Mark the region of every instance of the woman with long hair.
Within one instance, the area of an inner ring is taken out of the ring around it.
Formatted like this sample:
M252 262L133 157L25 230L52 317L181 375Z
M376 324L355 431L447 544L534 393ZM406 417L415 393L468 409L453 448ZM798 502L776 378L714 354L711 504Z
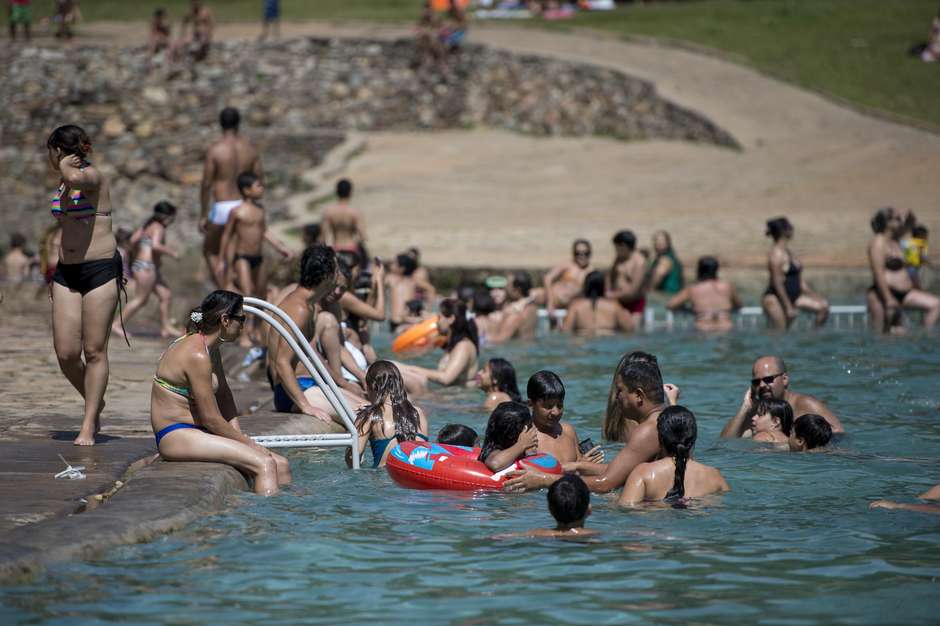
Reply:
M288 460L256 443L240 430L234 398L226 380L220 350L221 344L236 341L243 330L246 318L241 295L218 289L207 296L199 306L191 312L188 332L170 345L160 359L153 381L151 397L151 423L160 455L167 461L196 461L226 463L252 477L255 494L272 495L282 486L290 483L291 478Z
M500 471L511 465L524 456L536 453L538 445L537 430L533 424L531 412L526 404L519 402L504 402L497 406L490 416L485 431L484 439L478 459L494 472Z
M697 428L694 414L683 406L672 406L664 409L657 419L657 431L660 443L662 459L637 465L628 477L619 501L620 505L634 505L646 500L665 500L675 502L731 490L719 470L692 460L692 452L697 436Z
M391 361L378 360L369 367L365 377L366 394L368 403L357 410L356 427L359 434L360 462L364 454L366 442L370 444L373 456L373 467L384 467L389 452L397 443L422 439L428 442L428 424L424 413L410 402L400 371ZM347 454L347 464L352 465L351 449Z
M667 231L661 230L654 233L652 241L655 255L650 264L648 275L649 287L655 291L670 295L677 293L684 287L683 267L674 250L670 235Z
M568 305L567 313L562 324L562 331L588 336L601 335L608 335L618 332L628 333L635 331L635 323L632 315L614 299L605 297L605 278L603 272L595 270L586 275L582 289L582 294Z
M172 293L160 274L162 256L166 254L175 259L180 259L177 251L165 244L166 230L175 219L177 208L167 201L161 201L154 206L153 215L131 235L130 243L135 252L131 266L132 276L136 286L134 296L127 305L124 314L124 322L129 321L149 300L151 293L156 293L159 303L161 330L161 337L179 336L180 331L173 327L170 318L170 309L172 302ZM112 324L112 331L120 335L125 333L124 329Z
M473 380L477 371L477 362L479 351L479 341L475 322L467 316L467 306L457 299L445 299L440 303L438 318L438 331L447 338L443 348L445 353L439 362L437 370L414 366L402 366L407 369L422 375L429 380L445 386L466 385Z
M483 368L477 373L477 381L481 389L487 395L484 404L484 409L491 410L501 403L511 401L518 402L522 401L520 392L518 388L516 373L514 368L510 362L501 358L494 358L489 360Z
M767 221L766 235L774 240L768 254L769 285L762 298L762 307L772 328L787 329L797 317L798 310L802 309L814 313L814 323L817 328L824 325L829 315L829 303L825 298L812 290L803 277L803 266L789 249L789 242L793 239L794 228L786 217L779 217Z
M74 441L75 445L94 445L100 422L109 375L108 344L112 323L122 287L122 263L112 230L111 204L109 180L87 159L92 151L91 141L83 129L71 124L54 129L47 141L47 161L60 176L60 184L52 199L51 212L62 226L61 243L51 286L54 347L61 370L71 385L81 394L85 403L81 430Z
M916 288L907 269L900 239L914 223L910 213L887 207L878 210L870 222L874 235L868 247L868 256L874 283L867 292L868 309L872 328L880 332L898 332L903 330L903 309L908 308L923 310L923 321L925 328L932 328L940 317L940 298L928 292Z

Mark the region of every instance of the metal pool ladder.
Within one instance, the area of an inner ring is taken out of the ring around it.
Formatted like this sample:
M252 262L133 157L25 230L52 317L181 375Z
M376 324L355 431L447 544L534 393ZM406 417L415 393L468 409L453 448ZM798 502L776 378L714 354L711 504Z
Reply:
M256 442L267 447L350 447L352 451L352 464L354 469L359 469L360 463L359 436L354 424L354 415L345 398L297 325L284 311L269 302L253 297L244 297L244 310L258 317L267 323L285 339L300 361L308 370L334 409L340 417L347 431L346 433L323 433L304 435L268 435L251 437Z

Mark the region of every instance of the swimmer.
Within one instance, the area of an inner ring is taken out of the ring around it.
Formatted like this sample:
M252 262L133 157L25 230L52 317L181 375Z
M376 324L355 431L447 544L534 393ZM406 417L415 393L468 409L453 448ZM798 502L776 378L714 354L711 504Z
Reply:
M868 256L874 283L867 293L868 307L872 328L879 332L903 332L902 312L904 308L922 309L924 327L930 330L940 318L940 297L916 288L908 272L900 240L909 227L909 213L890 208L881 208L872 219L871 224L874 235L868 247Z
M794 421L788 441L789 449L793 451L808 451L826 446L831 439L833 431L825 417L811 413L802 415Z
M829 304L826 299L812 290L803 277L803 266L789 249L789 243L792 239L794 231L793 226L785 216L768 220L766 235L772 238L774 242L768 254L768 267L770 275L770 283L762 298L762 305L771 327L778 329L787 329L797 317L798 308L815 313L814 323L817 328L824 325L829 315Z
M153 381L151 396L151 422L160 456L168 461L192 461L225 463L252 477L255 494L272 495L291 481L289 464L285 458L270 451L255 442L241 431L237 420L238 411L223 369L220 347L222 343L234 341L241 333L246 317L243 308L243 298L238 294L220 290L212 293L191 313L188 333L171 344L160 359Z
M454 445L472 448L477 446L479 442L479 437L475 430L463 424L447 424L439 431L436 442L447 445Z
M364 247L366 239L365 222L361 212L350 204L353 188L352 182L345 178L338 181L336 185L336 203L328 206L323 210L321 225L322 241L333 248L336 252L347 251L353 253L358 257L360 265L364 267L368 265L368 259Z
M173 325L171 318L172 292L163 279L161 272L163 254L177 260L181 257L176 249L167 245L165 241L167 229L175 220L177 208L167 201L161 201L154 206L153 215L130 236L130 243L134 250L133 261L130 267L135 287L134 298L129 301L124 312L124 323L130 321L138 311L146 305L152 292L156 294L159 304L160 322L161 326L160 335L165 338L179 336L182 332ZM113 322L112 332L122 337L126 336L123 326Z
M605 289L605 275L599 271L591 271L585 278L581 296L570 302L565 319L562 324L562 331L586 336L611 335L618 332L629 333L635 331L635 322L631 314L614 299L604 297Z
M528 272L523 271L514 274L507 290L507 302L503 309L503 318L498 329L488 337L488 343L493 344L501 343L514 339L531 339L535 337L538 321L538 305L532 287L532 279Z
M635 323L639 324L646 305L646 260L643 255L636 251L636 238L633 232L629 230L618 231L612 241L615 248L615 260L607 275L606 296L615 299L631 313L635 316Z
M689 305L695 317L695 329L705 332L726 332L733 328L731 313L741 308L741 300L734 285L729 282L718 278L719 262L715 257L706 256L699 259L697 270L697 282L683 289L667 302L667 308L671 310L681 310Z
M221 238L231 211L243 202L236 179L240 173L251 172L263 181L261 161L256 149L248 140L239 135L240 117L238 110L227 106L220 114L219 120L223 136L208 148L205 158L200 197L201 211L199 226L204 235L203 254L213 281L220 288L228 282L225 272L218 272L225 251L221 251Z
M789 388L790 381L784 360L775 356L763 356L756 360L753 366L751 383L744 395L741 406L735 416L730 419L721 432L721 437L726 438L741 437L752 421L757 400L770 398L787 401L792 408L795 417L811 413L823 416L831 427L833 433L840 434L845 432L841 422L823 401L810 395L796 392Z
M660 446L657 429L657 419L667 405L661 376L657 364L644 361L622 360L613 376L617 391L616 400L621 404L621 412L625 419L634 421L637 425L632 430L628 442L609 464L577 462L575 468L582 477L590 490L595 493L607 493L623 486L631 472L641 463L654 461L660 452ZM531 468L513 471L504 486L505 491L521 491L548 487L560 478Z
M519 402L504 402L496 407L490 416L487 424L482 447L478 459L495 473L511 466L523 457L536 453L538 444L537 432L532 422L532 416L527 406Z
M496 304L488 290L480 289L474 293L472 300L472 308L474 315L474 320L478 328L479 337L481 346L486 346L489 340L489 336L497 331L503 316L502 312L498 310Z
M927 504L900 503L887 500L878 500L871 503L869 508L874 509L878 508L899 510L907 510L919 512L940 513L940 505L932 503ZM917 497L922 500L935 500L940 499L940 483Z
M581 453L578 436L573 425L561 421L564 411L565 388L561 380L554 372L544 370L532 375L527 384L527 392L528 404L538 436L538 452L549 454L563 464L579 461L590 463L604 463L604 454L599 445Z
M556 523L556 527L552 529L537 529L525 534L529 536L556 538L583 537L597 535L596 531L584 528L585 521L592 511L590 503L590 491L581 478L574 474L566 474L549 488L547 495L548 508Z
M573 243L572 252L572 260L558 265L545 274L543 280L546 296L546 306L550 327L554 328L556 320L554 313L556 308L566 309L571 302L579 295L588 273L592 271L591 262L592 251L590 242L584 239L578 239Z
M421 320L410 315L409 310L409 303L419 299L419 283L414 274L418 268L417 263L413 257L407 254L399 254L390 266L389 271L385 276L385 282L389 289L390 312L389 321L390 330L395 333L401 325L415 323ZM436 298L436 292L432 285L421 285L426 294L432 301Z
M691 458L697 435L697 427L694 414L683 406L672 406L664 409L657 419L657 432L661 448L659 460L639 464L630 474L618 503L632 506L644 501L661 500L680 502L687 498L695 498L716 493L729 491L730 487L717 469L697 462Z
M500 358L489 359L486 364L477 374L476 380L479 386L486 394L484 408L491 411L501 403L510 401L521 402L522 398L518 388L515 369L507 360Z
M765 442L784 445L788 444L793 422L793 410L785 400L779 400L772 398L762 398L757 401L751 423L750 434L754 441ZM745 436L749 436L746 431Z
M369 367L365 377L366 396L369 402L358 409L355 423L359 436L360 463L364 455L366 443L370 444L373 457L373 467L377 468L385 465L388 454L397 444L405 441L428 440L428 425L426 417L422 410L412 404L408 397L400 372L392 362L379 360ZM346 458L348 466L352 466L352 450L348 447Z
M639 425L636 421L625 416L622 402L618 397L618 378L614 375L609 390L606 411L602 426L603 438L609 441L626 443L634 429ZM620 360L615 371L621 371L629 362L638 362L652 365L659 372L658 360L655 355L641 351L633 351L625 354ZM680 390L676 385L669 383L663 383L663 393L668 407L677 404L680 394Z
M447 341L443 348L445 353L435 370L421 367L398 364L404 371L409 371L422 375L428 380L446 386L465 386L475 378L479 351L479 342L475 322L467 317L466 305L457 300L447 299L442 301L439 308L438 325L439 332L447 337Z
M648 283L652 289L662 293L672 295L681 291L684 286L683 268L673 248L671 237L667 231L657 231L653 236L653 248L655 255L650 265Z

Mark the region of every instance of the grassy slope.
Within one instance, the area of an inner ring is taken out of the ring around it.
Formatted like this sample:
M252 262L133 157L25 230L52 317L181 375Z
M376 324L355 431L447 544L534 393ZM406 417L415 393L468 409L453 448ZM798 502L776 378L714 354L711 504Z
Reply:
M729 53L735 58L788 81L940 128L940 64L925 64L905 55L911 44L925 39L938 0L700 0L625 6L612 13L580 14L576 19L562 23L528 22L534 26L559 29L588 27L623 35L643 35L692 42ZM419 0L281 0L284 20L335 20L412 21L417 16ZM189 0L85 0L82 4L86 20L143 20L158 6L166 7L174 17L182 14ZM253 21L259 19L261 0L209 0L221 21Z

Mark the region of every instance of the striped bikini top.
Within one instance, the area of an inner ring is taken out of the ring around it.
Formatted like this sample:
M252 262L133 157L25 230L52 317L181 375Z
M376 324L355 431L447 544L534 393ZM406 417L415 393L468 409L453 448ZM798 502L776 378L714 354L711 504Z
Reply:
M81 219L88 219L93 218L97 215L105 217L110 215L110 213L97 213L95 207L82 191L77 189L70 190L69 197L65 210L62 207L62 196L66 188L65 182L62 182L51 201L51 213L54 218L59 219L66 215L70 217ZM90 163L84 163L79 170L84 170Z

